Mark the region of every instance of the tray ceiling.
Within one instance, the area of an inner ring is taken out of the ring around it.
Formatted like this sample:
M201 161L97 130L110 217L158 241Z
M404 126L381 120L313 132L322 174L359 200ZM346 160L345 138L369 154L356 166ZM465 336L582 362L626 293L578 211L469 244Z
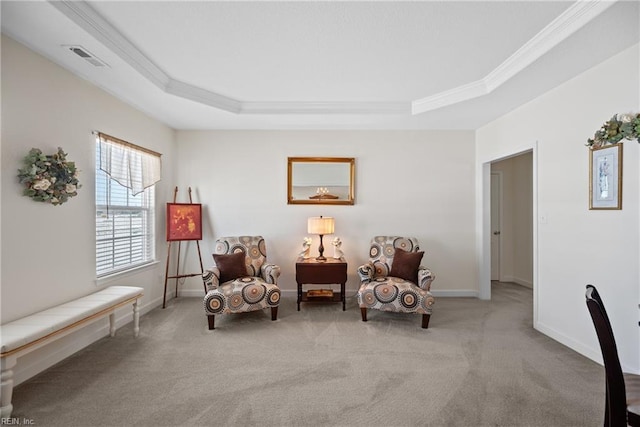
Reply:
M358 1L330 2L318 1L258 2L232 1L153 1L23 2L1 1L2 32L139 109L177 129L476 129L639 41L640 13L637 1L465 1Z

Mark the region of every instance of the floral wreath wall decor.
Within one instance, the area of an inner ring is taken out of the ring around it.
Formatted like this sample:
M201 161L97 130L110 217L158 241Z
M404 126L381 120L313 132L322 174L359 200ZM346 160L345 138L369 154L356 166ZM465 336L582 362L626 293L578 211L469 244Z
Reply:
M595 133L594 137L587 140L587 145L589 149L589 209L609 209L618 210L622 209L622 140L637 140L640 144L640 114L616 114Z
M636 139L640 144L640 112L637 115L627 114L614 115L609 121L605 122L599 130L595 133L594 137L587 140L587 145L592 148L597 148L609 144L615 144L620 142L624 139L632 140Z
M78 180L78 172L75 163L66 159L67 154L59 146L57 153L50 155L45 155L40 149L32 148L24 159L24 167L18 170L18 177L20 181L25 187L23 195L31 198L34 200L49 203L53 205L59 205L65 202L70 198L77 195L77 191L81 186Z

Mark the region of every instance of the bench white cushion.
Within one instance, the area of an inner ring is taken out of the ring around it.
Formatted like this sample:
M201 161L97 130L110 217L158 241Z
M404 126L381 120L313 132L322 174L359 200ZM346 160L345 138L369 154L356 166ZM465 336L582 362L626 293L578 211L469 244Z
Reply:
M8 323L1 326L0 341L0 353L6 353L35 341L93 315L137 296L141 296L144 288L127 286L111 286L95 293L75 300L25 317Z

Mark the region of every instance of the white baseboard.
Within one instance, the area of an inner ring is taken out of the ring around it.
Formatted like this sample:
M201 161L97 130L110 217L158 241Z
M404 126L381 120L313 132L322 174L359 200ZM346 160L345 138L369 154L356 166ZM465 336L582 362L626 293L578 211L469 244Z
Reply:
M197 297L204 298L205 294L204 290L202 289L187 289L183 290L179 289L178 292L179 297ZM167 294L167 300L174 297L176 292L172 292Z
M591 348L561 333L556 330L545 325L539 322L533 325L535 329L544 334L588 358L602 365L603 363L602 355L599 349Z
M539 322L533 326L537 330L555 340L577 352L603 366L603 361L602 354L599 348L593 348L585 345ZM622 368L623 372L627 373L640 374L639 370L637 368L628 366L623 364Z
M512 281L517 284L530 289L533 289L533 283L530 281L515 277L514 277Z
M499 280L502 282L508 282L517 284L528 288L533 289L533 283L530 281L516 277L512 276L504 276Z

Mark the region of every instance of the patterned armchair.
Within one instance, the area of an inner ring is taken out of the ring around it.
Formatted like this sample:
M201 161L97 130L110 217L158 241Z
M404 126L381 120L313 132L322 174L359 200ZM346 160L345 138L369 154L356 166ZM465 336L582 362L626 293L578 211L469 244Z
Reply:
M422 314L422 328L428 328L434 298L430 292L430 286L435 277L430 270L420 265L421 255L416 255L419 251L418 240L412 237L386 236L376 236L371 240L370 255L370 261L357 269L361 282L357 295L358 303L360 307L363 321L367 322L367 309L375 309L385 311ZM397 249L403 249L402 255L397 253ZM391 274L397 274L404 277L396 277ZM395 264L394 258L398 259Z
M274 264L267 263L265 242L262 236L241 236L237 237L221 237L216 242L213 256L217 265L203 273L203 278L207 292L204 298L204 306L210 330L214 329L215 315L231 313L247 312L271 308L271 319L276 321L280 296L280 290L277 284L277 280L280 275L280 267Z

